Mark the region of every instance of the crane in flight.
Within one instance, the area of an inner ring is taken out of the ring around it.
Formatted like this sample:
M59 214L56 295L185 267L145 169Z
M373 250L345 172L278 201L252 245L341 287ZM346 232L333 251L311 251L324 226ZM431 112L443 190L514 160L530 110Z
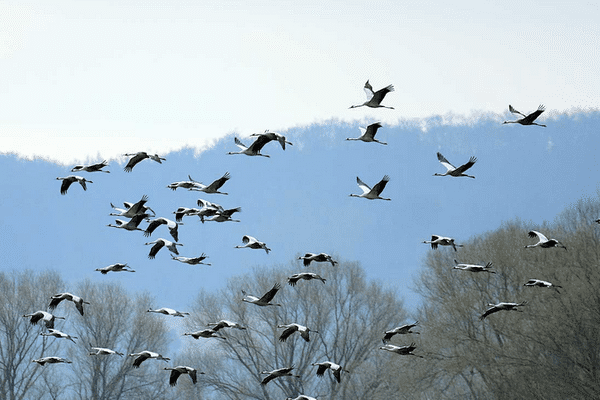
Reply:
M390 198L386 198L380 197L381 192L383 191L390 179L388 175L385 175L380 181L371 188L366 184L358 177L356 178L358 186L364 192L360 195L354 194L350 194L349 197L354 197L365 198L370 200L377 199L386 200L390 201Z
M61 195L66 195L67 192L72 183L77 182L81 185L85 192L87 189L86 183L94 183L90 180L86 180L84 177L74 175L70 175L66 177L59 177L55 178L58 180L62 180L61 189L60 188Z
M463 176L472 178L476 178L474 176L465 174L464 172L473 166L478 158L471 156L468 162L458 167L456 167L449 162L439 151L437 157L439 161L447 170L444 174L435 173L434 176L449 176L458 177Z
M100 172L109 173L111 172L101 169L107 166L108 166L108 162L105 160L100 163L93 164L87 165L78 165L74 166L71 170L71 172L78 172L82 171L89 172Z
M546 236L539 232L534 230L528 231L528 236L531 238L538 238L538 242L534 244L530 245L526 245L525 248L530 248L540 246L538 247L545 248L560 247L567 250L566 246L565 246L555 239L548 239Z
M438 246L452 246L455 252L456 250L457 252L457 247L463 247L463 245L459 244L455 244L455 239L453 238L440 236L438 235L432 235L432 237L430 241L423 241L423 243L430 244L432 249L436 250Z
M524 301L520 303L508 302L500 302L496 304L487 304L490 308L483 313L480 317L480 321L484 319L489 315L493 313L505 310L506 311L517 311L522 312L517 308L528 303Z
M379 141L380 140L375 139L375 136L378 130L378 129L382 127L381 123L377 122L369 125L365 128L359 127L359 129L363 132L361 136L356 138L348 138L345 140L352 141L375 142L383 145L387 145L387 143Z
M125 156L132 157L128 162L124 168L124 172L131 172L134 166L145 159L150 159L157 162L162 164L162 161L164 161L167 159L156 155L158 154L151 155L145 152L138 152L136 153L128 153L123 155Z
M368 80L363 87L367 97L367 101L361 104L357 105L353 105L348 108L356 108L360 107L365 106L372 108L384 108L395 109L392 107L380 105L387 93L394 91L393 85L389 85L386 87L374 92L372 87Z
M294 369L293 365L292 367L288 367L276 369L271 371L262 371L261 374L267 374L267 376L262 380L260 384L263 386L265 385L273 379L285 376L290 376L299 378L300 376L299 375L295 375L290 372Z
M488 262L485 266L479 265L460 263L459 264L457 260L454 260L455 264L456 265L452 268L455 269L462 270L472 272L481 272L496 273L496 272L491 270L490 268L492 267L492 262Z
M273 287L260 298L253 295L248 295L243 289L242 292L243 296L242 301L246 302L260 306L281 306L281 304L273 303L271 302L276 294L280 289L281 287L279 283L276 283Z
M228 152L227 154L231 155L236 154L242 154L250 156L256 156L271 157L268 155L262 154L261 150L264 145L270 141L270 140L263 136L260 136L249 146L244 145L236 136L234 139L235 143L241 150L237 152Z
M286 144L293 145L292 143L286 140L286 137L278 133L270 131L266 129L264 133L254 133L249 136L256 137L261 137L265 139L268 139L267 143L274 140L278 141L283 150L285 150L285 148Z
M199 372L194 368L187 366L177 366L175 367L164 367L163 370L171 370L169 381L170 386L176 386L177 381L180 375L187 374L191 379L193 384L197 384L197 374L204 374L204 372Z
M518 123L522 125L535 125L543 127L546 127L546 125L540 124L533 122L545 111L545 107L542 105L539 106L537 110L527 115L520 112L515 109L509 104L509 111L514 114L521 115L523 118L513 121L504 121L503 124L514 123Z
M384 344L385 344L391 340L391 338L397 334L407 334L411 333L418 334L421 332L414 332L410 330L419 324L417 320L415 323L411 324L405 324L401 326L392 329L388 331L384 332L384 336L382 340Z

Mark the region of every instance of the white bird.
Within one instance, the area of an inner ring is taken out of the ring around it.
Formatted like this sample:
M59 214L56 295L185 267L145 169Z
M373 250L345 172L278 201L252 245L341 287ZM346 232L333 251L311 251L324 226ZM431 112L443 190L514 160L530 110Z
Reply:
M54 329L54 323L56 319L65 319L65 317L56 316L48 312L40 310L30 314L22 315L25 317L30 318L30 323L33 325L37 324L40 321L44 321L46 328L50 329Z
M237 212L241 212L241 207L236 207L236 208L218 211L213 215L209 218L205 218L203 213L200 214L201 221L204 223L205 221L222 222L239 222L241 221L232 219L232 215Z
M415 356L421 358L423 358L423 356L417 355L411 352L416 349L416 347L415 343L411 343L411 345L405 346L398 346L391 344L387 344L381 347L380 348L380 349L392 352L397 354L404 355L410 355Z
M98 271L105 275L109 272L135 272L135 270L130 269L128 265L125 263L126 264L120 263L116 263L102 268L95 269L95 271Z
M472 178L476 177L469 175L463 173L473 166L478 158L471 156L468 162L458 167L454 167L442 154L438 152L437 157L439 161L447 170L444 174L435 173L434 176L449 176L458 177L463 176Z
M229 172L226 172L222 177L214 181L210 185L205 185L199 182L196 182L196 185L189 190L203 192L209 194L221 194L226 195L229 193L220 192L219 190L230 178Z
M264 242L261 242L257 240L257 239L253 237L248 235L244 235L242 238L242 242L245 244L241 246L236 244L235 248L243 248L260 249L264 249L268 255L269 251L271 251Z
M307 280L317 279L324 283L326 282L326 279L314 273L308 272L304 272L300 273L294 274L288 278L288 284L291 286L295 286L300 279Z
M520 303L506 302L502 302L495 304L488 304L491 308L485 311L485 313L480 316L480 320L484 319L489 315L496 312L504 310L509 311L513 310L514 311L521 311L516 308L521 306L526 305L526 301Z
M379 143L383 145L387 145L387 143L379 141L380 140L374 139L378 129L382 127L381 123L377 122L367 126L366 128L358 127L363 132L361 136L356 138L348 138L345 140L352 141L375 142Z
M197 257L191 258L178 256L178 258L171 254L172 259L184 263L191 265L196 265L200 264L204 265L211 266L211 264L202 262L204 260L209 257L202 253L202 255Z
M279 283L276 283L273 287L260 298L252 295L248 295L243 289L242 292L244 296L242 301L254 304L260 306L281 306L281 304L271 303L271 302L278 291L281 287Z
M56 308L63 300L71 301L82 316L84 313L83 304L90 304L89 302L85 301L80 297L67 292L63 292L65 293L60 293L55 295L51 297L51 300L49 304L48 309L52 310Z
M145 152L139 152L133 153L124 154L124 156L133 156L128 162L124 168L124 172L131 172L134 166L143 160L149 158L157 162L162 164L162 161L166 160L166 159L157 155L158 154L151 155Z
M35 362L43 366L47 363L51 364L58 363L73 363L67 359L61 357L53 356L48 356L38 359L33 359L32 362Z
M492 262L488 262L485 266L479 265L460 263L459 264L457 260L454 260L455 264L456 265L452 268L471 272L481 272L496 273L496 272L491 270L490 268L492 267Z
M94 164L86 165L78 165L74 166L71 170L71 172L78 172L82 171L89 172L99 172L110 173L110 171L106 171L101 169L109 165L105 159L103 162Z
M295 323L279 325L278 324L278 328L286 328L279 337L279 341L284 342L295 332L299 332L301 337L307 342L311 341L309 335L310 332L319 333L319 332L315 330L311 330L311 329L305 326Z
M556 285L547 281L536 279L530 279L523 285L532 287L537 286L535 287L553 288L559 293L561 292L556 288L562 288L562 286Z
M147 245L153 245L149 253L148 258L150 259L154 259L159 250L163 247L166 247L170 251L175 254L179 255L179 253L176 246L183 246L183 244L172 242L166 239L160 238L150 242L144 244Z
M224 328L233 328L241 330L246 330L246 327L244 327L237 323L227 320L220 320L219 322L213 323L209 323L206 325L212 327L211 329L216 332L217 331Z
M176 211L172 212L175 214L175 218L176 222L181 222L184 216L199 216L202 210L197 208L179 207Z
M333 260L331 256L325 253L307 253L303 256L298 257L298 259L300 259L304 260L303 263L305 267L309 266L311 262L327 262L331 263L332 267L339 263L338 262L334 260Z
M380 104L383 100L386 94L395 90L392 84L375 92L374 93L373 89L368 80L363 87L367 97L367 101L362 104L358 105L353 105L348 108L355 108L365 106L373 108L386 108L393 109L393 107L385 106Z
M200 337L205 338L217 338L225 340L227 339L221 335L220 337L214 329L203 329L205 330L201 330L193 332L187 332L182 335L187 336L191 336L195 339L199 339Z
M567 250L566 246L565 246L555 239L549 239L541 233L537 231L532 230L527 233L531 239L537 236L538 242L532 245L526 245L525 248L529 248L539 246L543 248L559 247L563 248Z
M235 143L241 150L237 152L228 152L229 155L236 154L244 154L250 156L257 156L270 157L269 155L265 155L260 152L263 146L269 141L266 137L259 137L249 146L244 145L236 136L235 139Z
M523 114L515 109L509 104L509 111L514 114L517 114L523 116L523 118L513 121L504 121L503 124L514 123L518 123L522 125L535 125L543 127L546 127L546 125L540 124L533 122L545 111L545 107L541 104L536 111L528 115Z
M171 370L169 381L170 386L175 386L180 375L183 374L187 374L189 375L194 385L197 383L197 373L204 374L204 372L199 372L195 369L191 367L185 366L178 366L174 367L164 367L164 370Z
M145 217L149 216L146 211L151 211L155 217L156 213L149 207L144 204L148 201L148 196L144 194L139 201L135 203L128 202L124 202L125 209L118 208L111 203L110 202L111 207L120 213L111 213L108 215L115 216L120 216L128 218L131 218L137 215L142 215Z
M318 366L317 373L316 371L317 376L322 377L327 369L331 369L332 372L338 384L341 380L341 373L342 371L350 373L349 371L343 368L339 365L335 363L328 361L323 361L325 362L312 363L313 366Z
M414 332L410 330L419 324L417 320L415 323L411 324L406 324L392 329L388 331L384 332L384 336L382 340L384 344L390 341L392 337L396 335L397 334L407 334L411 333L415 334L419 334L419 332Z
M179 188L188 189L190 189L198 185L198 182L192 179L190 175L188 175L189 180L187 181L180 181L174 182L166 186L169 188L173 190L174 191Z
M50 328L49 327L48 332L41 332L40 335L45 336L52 336L56 338L64 338L70 340L74 343L76 343L74 339L77 339L77 337L67 334L55 329Z
M349 197L356 197L365 198L371 200L376 199L387 200L391 200L390 198L386 198L380 197L381 192L383 191L386 185L390 179L388 175L386 175L372 188L367 185L358 177L356 178L358 186L364 192L360 195L354 194L350 194Z
M164 307L157 309L148 309L147 312L158 313L165 315L168 315L178 317L183 317L186 315L190 315L190 313L188 312L182 312L172 309Z
M72 183L77 182L81 185L85 192L87 189L86 182L89 183L94 183L90 180L86 180L85 178L79 176L71 175L70 176L64 177L59 177L55 178L58 180L62 180L61 188L60 190L62 195L66 194L69 188Z
M168 229L170 234L176 243L178 240L178 227L180 223L173 221L163 217L159 217L149 221L149 224L144 232L144 236L149 237L158 226L162 225L166 225Z
M148 350L137 353L133 353L128 355L132 357L138 357L134 360L133 365L133 367L138 369L142 362L143 362L148 359L153 359L162 360L166 362L170 361L170 358L164 357L160 354L155 352L147 351Z
M270 371L262 371L261 374L268 374L261 382L260 384L264 386L265 385L273 379L285 376L290 376L299 378L300 376L299 375L295 375L290 372L294 369L293 365L292 367L281 368Z
M143 215L134 215L131 219L127 221L119 219L115 219L116 225L112 224L107 224L107 226L130 231L134 231L138 230L141 231L145 231L139 227L141 222L147 218Z
M89 355L111 355L115 354L121 356L125 355L124 354L108 348L98 347L92 347L90 346L92 351L94 352L89 352Z
M285 150L285 146L286 144L293 145L292 143L286 140L286 137L278 133L267 130L266 129L264 133L254 133L249 136L254 137L262 137L266 139L268 139L267 143L274 140L278 141L281 146L283 150Z
M455 244L455 239L453 238L440 236L436 235L432 235L432 237L430 241L422 241L424 242L422 243L431 244L431 248L435 250L439 246L452 246L455 252L456 250L457 252L457 247L463 247L463 245L459 244Z

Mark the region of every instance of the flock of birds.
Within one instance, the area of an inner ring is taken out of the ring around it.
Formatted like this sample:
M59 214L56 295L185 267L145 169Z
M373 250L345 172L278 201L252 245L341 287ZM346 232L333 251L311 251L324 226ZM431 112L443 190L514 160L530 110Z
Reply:
M144 244L152 246L147 257L153 260L161 249L166 248L171 254L172 260L193 265L211 265L203 262L207 257L204 253L195 257L184 257L179 255L178 246L184 246L179 241L178 228L184 217L198 216L202 222L240 222L231 217L241 211L240 207L225 209L220 205L199 198L196 207L180 207L174 211L175 220L159 217L147 204L149 198L145 195L136 203L124 202L124 209L111 204L114 211L109 215L120 217L107 226L130 231L142 231L147 238L164 225L173 241L160 237ZM65 319L50 313L62 300L72 301L80 314L84 315L83 305L88 303L81 298L69 293L61 293L52 297L47 311L39 311L23 316L30 318L31 325L43 322L46 330L39 335L68 339L74 343L76 338L54 328L55 319ZM283 150L292 145L284 136L267 130L263 133L253 134L254 140L248 147L235 136L234 141L240 150L226 154L269 157L261 152L265 145L272 141L278 142ZM418 321L411 324L406 324L384 332L382 350L401 355L424 356L412 353L416 348L415 342L400 347L389 342L396 335L420 334L411 330L418 325ZM221 189L232 176L227 173L206 186L188 176L189 180L171 183L166 187L173 190L183 189L205 193L227 195ZM223 329L246 330L239 324L225 319L217 322L206 324L209 328L183 334L195 338L215 338L227 340L218 333ZM349 196L374 200L392 200L381 195L390 179L387 174L371 188L357 176L356 181L362 193ZM368 99L363 103L349 107L392 108L381 104L387 94L395 90L392 84L375 92L368 80L363 87ZM476 178L466 173L478 160L473 156L465 163L456 168L439 151L436 156L446 171L433 176L467 177ZM297 323L279 324L278 329L283 329L278 341L284 342L296 333L306 342L310 342L310 334L319 332ZM278 283L260 297L243 292L242 301L261 307L282 305L272 302L282 286ZM336 381L340 383L342 372L349 372L344 367L330 360L311 363L317 367L316 375L322 377L328 369ZM170 372L169 385L175 385L182 374L187 374L195 385L198 374L205 373L188 366L164 367ZM131 157L124 168L124 172L131 172L136 165L146 159L161 163L166 159L158 155L140 152L124 154ZM283 377L300 377L293 374L294 366L288 366L268 371L261 371L265 376L259 384L264 385L275 379ZM307 268L313 262L330 263L333 268L339 263L326 253L307 253L299 258ZM132 366L138 369L144 361L151 359L170 361L167 357L152 351L144 350L128 355L134 358ZM509 106L509 112L522 116L519 120L503 122L546 127L534 122L544 110L543 105L528 116ZM92 181L77 175L55 178L62 181L60 192L65 195L73 183L78 182L85 191ZM376 134L382 124L374 123L362 129L362 136L346 140L388 144L375 139ZM431 240L426 241L434 250L441 246L451 246L455 251L464 245L456 244L454 238L432 235ZM268 254L271 250L266 244L249 235L243 235L242 244L234 247L263 250ZM76 165L70 172L109 173L107 161L90 165ZM491 314L503 310L517 310L526 302L516 303L501 302L493 305L480 316L482 320ZM463 264L455 261L454 269L472 272L494 273L491 262L485 265ZM288 284L293 287L301 280L318 280L325 284L326 279L312 272L300 272L288 277ZM532 231L528 234L539 239L538 243L524 247L565 247L554 239L548 239L540 232ZM124 354L110 348L90 346L90 356L123 356ZM103 274L114 272L135 272L125 263L119 263L95 270ZM184 317L190 314L164 307L157 309L148 309L148 313L157 313L174 317ZM72 363L63 357L48 356L31 361L43 365L50 363ZM556 288L560 287L545 281L533 279L524 285ZM288 397L287 400L316 400L311 396L300 395L295 398ZM140 227L143 222L149 223L144 230Z

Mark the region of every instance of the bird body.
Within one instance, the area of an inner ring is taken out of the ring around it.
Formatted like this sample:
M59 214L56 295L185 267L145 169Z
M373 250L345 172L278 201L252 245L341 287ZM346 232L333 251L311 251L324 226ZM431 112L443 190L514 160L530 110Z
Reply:
M213 323L209 323L206 325L212 327L211 329L216 332L221 329L226 328L233 328L241 330L246 330L246 328L237 323L227 320L220 320L219 322Z
M153 245L149 253L148 258L150 259L154 259L159 250L163 247L166 247L170 251L175 254L179 255L179 253L176 246L183 246L183 244L172 242L163 238L159 238L151 242L145 243L145 245Z
M188 312L182 312L172 309L164 307L157 309L148 309L147 312L159 313L161 314L179 317L183 317L186 315L190 315L190 313Z
M135 272L135 270L130 269L128 265L125 263L115 263L117 264L113 264L106 267L95 269L95 271L97 271L101 272L101 274L105 275L109 272Z
M387 344L381 347L380 348L380 349L402 355L412 355L421 358L423 358L423 356L417 355L412 353L416 348L416 347L415 343L411 343L411 345L405 346L398 346L391 344Z
M303 256L298 257L298 259L302 259L305 267L309 266L311 262L327 262L331 263L332 267L339 263L333 259L332 256L329 255L325 253L305 253L305 255ZM307 278L302 278L305 279Z
M266 129L264 133L254 133L249 136L255 137L259 137L263 139L263 140L267 139L267 143L274 140L278 141L283 150L285 150L285 148L286 144L293 145L292 143L286 140L286 137L278 133L270 131Z
M119 216L128 218L132 218L136 216L141 215L145 217L149 216L146 211L151 211L155 217L155 212L144 204L148 201L148 195L143 195L141 199L137 203L124 202L125 209L118 208L111 203L110 202L111 207L120 213L111 213L108 215L115 216Z
M502 302L495 304L487 304L491 307L480 316L480 320L484 319L489 315L496 312L504 310L509 311L521 311L516 308L524 305L528 302L523 302L519 303L509 302Z
M480 265L466 264L462 263L458 263L456 259L454 261L456 265L452 268L471 272L481 272L496 273L496 272L491 270L492 264L493 263L489 262L484 266Z
M444 174L435 173L434 176L449 176L458 177L463 176L472 178L476 177L469 175L463 173L473 166L477 160L477 158L472 156L468 162L458 167L454 167L442 154L438 152L437 157L439 161L447 170Z
M457 244L455 244L455 239L453 238L440 236L438 235L432 235L432 237L430 241L423 241L423 243L430 244L432 249L436 250L438 246L453 246L451 247L455 250L453 251L457 251L457 247L463 247L463 245Z
M47 363L51 364L58 363L73 363L67 359L61 357L53 356L48 356L38 359L33 359L32 362L35 362L43 366Z
M305 326L295 323L284 325L278 325L278 328L286 328L279 337L279 341L284 342L295 332L299 332L301 337L307 342L311 341L310 340L309 333L312 332L318 333L318 331L312 330Z
M109 165L105 159L103 162L94 164L86 165L78 165L74 166L71 170L71 172L79 172L83 171L88 172L99 172L110 173L110 171L106 171L101 169Z
M197 265L199 264L206 265L210 266L212 264L201 262L205 259L209 257L204 254L203 252L201 256L191 258L178 256L179 257L175 257L175 256L171 254L172 259L184 263L192 265Z
M271 303L271 302L278 291L281 287L279 283L276 283L273 287L260 298L252 295L248 295L243 289L242 292L244 296L242 301L254 304L260 306L281 306L281 304Z
M60 293L55 295L51 297L51 301L48 307L52 311L59 304L64 300L71 301L75 306L81 315L85 315L84 314L83 304L90 304L89 302L85 301L80 297L67 292L63 292L65 293Z
M166 159L157 155L158 154L151 155L145 152L136 152L138 153L133 153L123 154L126 156L132 157L128 162L124 168L124 172L131 172L134 166L143 160L148 158L157 162L160 163Z
M242 154L250 156L257 156L270 157L269 155L261 154L261 150L264 145L270 141L269 139L263 136L260 136L249 146L244 145L236 136L234 139L235 143L241 150L237 152L228 152L227 154L231 155L236 154Z
M41 332L40 335L45 336L50 336L58 338L62 338L70 340L74 343L76 343L74 339L77 339L77 337L67 334L55 329L50 328L49 327L48 332Z
M341 371L350 372L343 368L339 365L330 361L325 361L323 362L312 363L313 366L318 366L317 373L316 371L317 376L322 377L327 369L331 370L338 384L341 380Z
M108 348L98 347L91 347L92 352L89 352L89 355L111 355L115 354L121 356L125 355L124 354Z
M410 333L419 334L419 332L414 332L410 330L419 324L417 320L415 323L411 324L407 324L394 328L391 330L384 332L383 342L384 344L391 340L391 338L397 334L408 334Z
M56 319L66 319L63 317L59 317L52 314L48 312L39 310L31 314L26 314L22 316L25 317L30 318L30 323L33 325L37 324L40 321L44 321L46 328L50 329L54 329L54 323Z
M386 87L374 92L372 87L368 80L363 87L367 97L367 101L362 104L350 106L350 108L356 108L360 107L365 106L372 108L386 108L393 109L393 107L386 106L380 105L387 93L394 91L393 85L389 85Z
M302 272L304 273L300 273L294 274L288 278L288 284L291 286L295 286L300 279L307 280L317 279L324 283L326 282L326 279L314 273L308 272Z
M167 362L171 359L169 358L164 357L160 354L155 352L149 351L148 350L137 353L133 353L128 355L132 357L138 357L134 360L133 367L138 369L142 362L143 362L148 359L153 359L162 360L166 362Z
M514 123L518 123L522 125L535 125L543 127L546 127L546 125L540 124L533 122L545 111L545 107L541 104L536 111L528 115L523 114L515 109L509 104L509 111L514 114L517 114L523 116L523 118L513 121L504 121L503 124Z
M191 336L195 339L199 339L200 337L205 338L217 338L225 340L227 339L221 335L220 337L214 329L203 329L205 330L201 330L193 332L187 332L182 335L187 336Z
M87 189L86 183L94 183L90 180L86 180L84 177L74 175L70 175L66 177L59 177L55 178L58 180L62 180L61 189L60 188L61 195L65 195L67 192L72 183L77 182L81 185L85 192Z
M556 285L550 282L542 280L536 279L529 279L524 285L524 286L537 287L549 288L553 288L559 293L560 293L557 288L562 288L562 286Z
M537 231L532 230L528 232L528 237L533 238L538 237L538 242L534 244L530 245L526 245L525 248L537 247L538 246L542 248L561 247L567 250L566 246L565 246L555 239L549 239L541 233Z
M224 210L217 210L213 213L212 209L208 209L209 213L201 213L200 216L202 222L208 221L219 222L239 222L241 221L232 219L232 215L237 212L241 212L241 207L236 207L236 208ZM213 214L208 219L203 217L207 214Z
M290 372L294 369L293 365L292 367L281 368L270 371L262 371L261 374L269 374L261 381L261 385L265 385L272 380L283 376L290 376L297 377L299 378L300 376L292 374L292 372Z
M169 381L170 386L175 386L180 375L183 374L187 374L195 385L197 382L197 376L198 372L196 369L186 366L177 366L175 367L165 367L164 370L171 370ZM204 372L199 372L200 374L204 374Z
M196 182L196 185L189 190L203 192L209 194L221 194L226 195L229 193L220 192L219 190L230 178L229 172L226 172L222 177L214 181L210 185L205 185L199 182Z
M359 128L363 132L361 136L356 138L348 138L345 140L352 141L375 142L379 143L383 145L387 145L387 143L379 141L380 140L374 139L378 129L382 127L381 123L377 122L367 126L366 128Z
M244 235L242 238L242 243L243 241L244 245L236 245L235 248L242 248L261 249L265 250L267 254L271 251L264 242L261 242L257 240L257 239L253 237L248 235Z
M350 194L350 197L356 197L365 198L371 200L375 199L388 200L388 201L392 199L380 197L381 192L383 191L387 183L390 179L388 175L386 175L372 188L367 185L358 177L356 178L358 186L364 192L359 195L354 194Z
M129 231L134 231L138 230L140 231L144 231L143 229L139 228L139 224L146 218L144 215L135 215L128 221L117 219L115 221L116 225L110 224L106 225L109 227L112 227Z

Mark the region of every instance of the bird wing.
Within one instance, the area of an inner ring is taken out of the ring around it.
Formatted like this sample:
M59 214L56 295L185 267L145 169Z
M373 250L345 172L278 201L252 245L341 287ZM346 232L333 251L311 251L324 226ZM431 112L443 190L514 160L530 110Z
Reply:
M207 189L216 191L217 190L228 180L230 179L230 175L227 171L222 177L214 181L209 185L205 188Z
M64 195L67 193L68 189L73 181L70 179L66 178L62 180L61 189L61 194Z
M128 208L127 205L129 203L124 203L125 205L129 210L130 211L135 214L140 214L144 212L144 204L148 201L148 197L147 195L143 195L140 201L136 202L135 204L131 205Z
M143 152L139 152L129 160L124 169L125 172L131 172L134 166L138 163L144 159L148 157L148 155L147 154Z
M188 374L190 377L194 385L195 384L197 383L197 370L193 368L189 369L188 370Z
M256 140L249 146L249 150L256 153L260 153L260 151L264 145L270 141L270 139L264 135L260 135L262 136L258 136Z
M394 91L394 89L393 85L389 85L386 87L381 89L374 93L373 99L372 100L377 103L379 104L384 98L387 93Z
M501 310L502 309L496 306L492 306L492 307L485 311L485 313L480 316L480 320L482 320L486 318L489 315L493 313L497 312Z
M467 170L473 166L477 160L477 158L475 157L471 157L469 161L455 169L455 170L457 173L461 173Z
M248 235L244 235L242 239L242 241L244 244L253 243L259 242L255 238Z
M272 380L276 378L276 376L272 374L270 374L264 378L261 382L260 384L264 386L265 385Z
M167 224L165 220L161 218L158 218L151 221L150 222L148 226L144 232L144 236L148 237L149 236L150 236L157 227L163 224Z
M541 233L537 231L531 230L532 231L528 232L529 237L534 238L537 236L540 241L544 242L548 241L548 238L544 235Z
M242 150L245 150L249 147L245 145L236 137L234 139L235 144Z
M81 315L84 315L83 305L83 301L78 301L80 302L74 302L75 306Z
M260 302L264 302L268 303L269 302L273 299L277 292L280 288L281 287L279 283L276 283L271 290L270 290L262 296L259 300Z
M509 110L511 113L520 115L524 117L526 117L526 115L513 108L512 105L509 105Z
M300 333L301 337L307 342L311 341L310 340L309 334L309 330L307 329L300 331Z
M78 181L84 190L85 191L87 190L86 181L83 179L78 179Z
M333 374L337 382L340 383L341 379L341 368L338 369L333 371Z
M437 157L439 161L447 170L451 171L456 169L439 151L437 154Z
M368 101L369 101L373 98L374 94L373 88L372 87L368 80L367 81L364 86L364 90L366 94L367 100Z
M148 258L153 259L154 259L159 250L164 246L164 242L162 241L157 241L152 247L149 254Z
M329 366L323 365L319 365L316 374L318 376L323 376L328 367Z
M373 194L379 196L380 194L384 189L387 183L390 179L388 175L385 175L382 179L382 180L377 183L372 189Z
M377 122L379 123L374 123L366 127L366 131L364 132L364 136L368 138L373 139L378 129L382 126L381 123Z
M363 192L363 194L367 193L371 191L371 188L366 184L358 177L357 178L357 183L359 187Z
M300 274L295 274L288 278L288 284L291 286L295 286L297 283L300 278L301 280L301 278Z
M60 302L64 299L61 297L53 297L52 299L51 297L50 305L49 303L48 309L52 310L56 308Z
M139 368L139 367L143 361L144 361L150 357L150 355L146 353L142 353L142 354L138 356L139 357L135 359L133 365L134 368Z
M525 122L530 123L532 122L539 117L539 115L545 111L545 107L542 105L540 105L536 111L526 116L523 120Z
M279 338L279 341L284 342L286 341L288 337L292 335L294 332L298 330L298 328L296 325L292 325L283 331Z
M175 386L177 382L177 380L181 374L181 372L175 369L171 370L169 382L170 386Z

